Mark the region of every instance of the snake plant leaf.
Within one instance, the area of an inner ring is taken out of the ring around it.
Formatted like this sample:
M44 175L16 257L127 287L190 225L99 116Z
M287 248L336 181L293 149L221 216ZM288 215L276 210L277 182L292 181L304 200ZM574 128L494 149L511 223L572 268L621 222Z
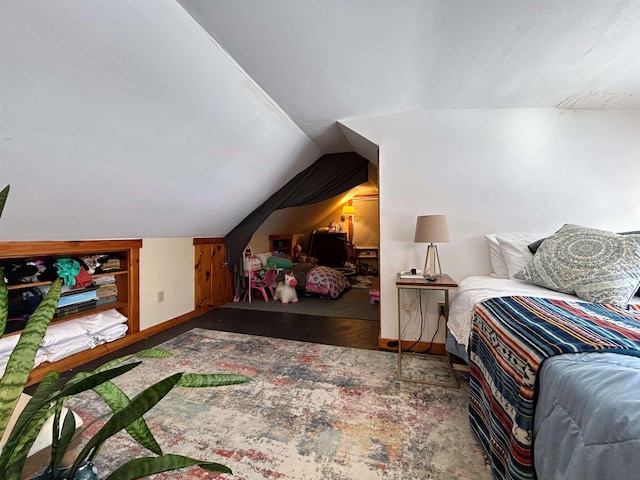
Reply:
M129 405L114 414L105 424L87 443L79 454L68 476L72 479L80 465L86 461L92 461L102 445L107 439L143 415L159 402L177 383L182 375L182 373L177 373L162 380L152 385L141 392L133 398Z
M58 434L53 436L50 467L52 472L55 472L59 471L64 456L72 440L73 440L76 427L75 417L71 411L67 410L61 431L58 431L59 421L57 414L54 423L54 431ZM62 407L62 402L58 402L58 406Z
M8 316L8 291L4 279L4 270L0 267L0 334L4 333ZM10 185L7 185L0 193L0 217L1 217L10 189Z
M89 390L103 383L121 375L129 371L138 366L142 362L134 362L94 374L90 374L84 378L74 382L70 382L56 395L51 400L53 401L63 397L70 396Z
M44 424L53 413L53 405L48 408L44 407L31 416L28 422L20 435L16 436L12 445L12 450L8 456L6 465L3 470L4 478L19 478L29 452Z
M34 364L35 356L49 324L54 315L60 294L62 284L62 280L58 278L53 283L41 302L28 320L17 344L14 348L8 361L5 372L0 382L0 437L4 433L10 417L27 381Z
M134 354L127 354L129 355L122 356L105 363L100 366L94 370L93 369L93 373L99 373L114 367L120 364L129 359L134 357Z
M8 290L4 278L4 269L0 266L0 334L4 334L6 327L8 316Z
M10 185L5 186L1 192L0 190L0 217L1 217L10 189Z
M48 399L56 389L56 384L60 376L59 372L50 371L38 385L33 395L21 413L16 421L9 437L0 455L0 471L4 471L19 441L23 431L37 412L43 409L47 409L49 404Z
M158 457L146 457L136 458L129 461L121 466L109 475L105 480L132 480L146 477L153 474L175 470L196 465L209 471L223 473L232 473L231 469L221 464L210 462L205 462L184 456L170 454Z
M246 376L231 374L206 374L188 373L183 375L178 384L178 386L187 387L216 387L220 386L240 384L249 382L251 378Z
M126 407L130 402L130 398L114 383L109 381L97 386L93 388L94 392L99 395L114 413ZM126 430L132 438L144 447L158 455L162 455L162 449L151 432L144 418L140 417L132 423L126 427ZM77 375L89 375L89 373L84 372Z
M136 353L135 356L141 358L167 358L173 356L173 354L166 350L154 348L142 350Z

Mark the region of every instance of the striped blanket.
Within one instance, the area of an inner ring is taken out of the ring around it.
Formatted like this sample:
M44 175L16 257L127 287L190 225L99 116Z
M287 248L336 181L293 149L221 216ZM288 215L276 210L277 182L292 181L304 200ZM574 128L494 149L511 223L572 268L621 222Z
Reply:
M640 305L620 306L564 301L541 298L513 296L489 299L477 305L475 310L470 350L470 406L469 411L471 427L487 452L495 479L535 479L532 449L532 434L536 397L536 375L543 361L550 356L566 353L589 352L614 352L640 357Z

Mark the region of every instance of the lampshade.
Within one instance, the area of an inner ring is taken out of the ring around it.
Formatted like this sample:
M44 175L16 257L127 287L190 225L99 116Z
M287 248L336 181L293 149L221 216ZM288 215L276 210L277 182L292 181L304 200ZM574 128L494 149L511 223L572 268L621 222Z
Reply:
M342 215L355 215L355 207L349 205L345 205L342 209Z
M446 215L425 215L423 216L418 216L416 226L414 241L416 243L438 243L449 242L449 235Z

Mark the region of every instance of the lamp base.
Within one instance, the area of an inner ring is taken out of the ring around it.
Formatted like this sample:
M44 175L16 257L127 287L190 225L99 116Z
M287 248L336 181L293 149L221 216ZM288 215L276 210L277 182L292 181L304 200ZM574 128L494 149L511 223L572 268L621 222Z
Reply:
M425 261L424 274L426 281L434 281L438 279L442 274L437 246L432 242L428 247L427 251L427 255ZM436 272L436 260L438 269Z

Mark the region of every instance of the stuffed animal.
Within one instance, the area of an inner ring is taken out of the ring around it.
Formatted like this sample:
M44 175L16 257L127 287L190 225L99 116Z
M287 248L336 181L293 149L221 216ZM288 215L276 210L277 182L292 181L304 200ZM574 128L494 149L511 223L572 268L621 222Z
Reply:
M286 305L290 302L294 303L298 303L298 299L296 289L297 282L293 274L285 274L283 283L278 283L274 295L274 299L281 300L282 305Z

